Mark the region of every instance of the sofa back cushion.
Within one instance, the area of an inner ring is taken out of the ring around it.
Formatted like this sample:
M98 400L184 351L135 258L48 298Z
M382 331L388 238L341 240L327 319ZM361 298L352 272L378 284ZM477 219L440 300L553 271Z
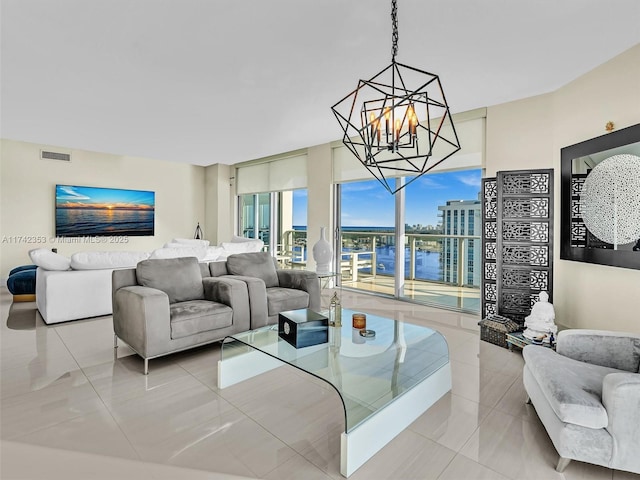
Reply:
M137 264L136 271L138 281L141 285L163 291L169 296L170 303L202 299L204 298L204 291L201 273L197 258L193 257L170 259L148 259Z
M144 260L148 259L150 254L146 252L116 251L110 251L106 252L82 252L74 253L71 257L71 268L75 270L88 270L105 269L128 268L135 267L138 262Z
M229 274L226 261L214 261L209 263L210 276L215 277Z
M640 371L640 334L600 330L574 329L559 331L556 350L560 354L582 362L608 367L635 373Z
M259 278L264 281L267 288L279 286L277 271L272 256L267 252L255 252L251 253L243 253L230 255L227 259L227 269L229 274L247 276Z

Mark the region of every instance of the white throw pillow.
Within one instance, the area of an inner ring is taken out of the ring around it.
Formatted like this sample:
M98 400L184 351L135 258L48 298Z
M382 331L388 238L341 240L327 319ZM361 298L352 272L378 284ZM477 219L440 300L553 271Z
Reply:
M261 245L256 242L233 242L229 243L223 242L221 245L227 255L231 254L240 253L258 252L262 249L262 245Z
M190 244L171 242L169 242L164 244L163 248L183 248L187 247L189 248L196 247L200 247L201 249L201 245L190 245Z
M166 259L171 258L192 257L196 257L199 261L205 258L206 252L206 248L198 247L191 247L187 245L184 245L184 248L162 248L154 250L149 258L152 259Z
M70 267L70 259L60 254L52 252L51 250L44 248L37 249L29 250L29 255L33 264L46 270L67 271Z
M224 249L222 247L216 246L212 246L214 247L208 247L206 250L205 257L201 260L205 262L210 262L218 260L222 257L224 253Z
M228 243L224 243L220 244L224 247L224 245L240 245L241 247L236 248L242 248L242 250L238 252L235 247L231 247L234 251L234 253L259 252L263 250L264 244L263 240L256 239L252 239L240 237L234 235L230 244Z
M257 240L253 238L241 237L242 236L233 235L231 241L232 242L236 243L245 242L253 242L260 241L262 240Z
M211 241L207 240L193 239L177 238L173 238L170 243L175 243L187 245L192 246L204 247L205 248L209 246Z
M115 269L120 268L135 267L137 263L148 258L150 254L146 252L110 251L112 252L79 252L72 255L71 260L71 269L77 270Z

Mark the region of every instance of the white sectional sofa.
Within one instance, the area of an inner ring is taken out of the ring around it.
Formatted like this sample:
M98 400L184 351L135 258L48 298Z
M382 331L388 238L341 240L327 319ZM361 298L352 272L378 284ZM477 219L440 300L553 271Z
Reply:
M81 252L74 254L69 258L46 249L36 249L29 252L32 262L38 266L36 274L36 305L45 323L50 324L112 314L112 273L114 269L131 268L136 266L138 262L150 258L166 258L195 257L201 262L223 260L232 253L242 253L262 250L264 244L260 241L249 241L234 236L234 241L216 246L209 246L208 241L184 239L175 239L163 247L152 252L129 252L121 251L99 252Z

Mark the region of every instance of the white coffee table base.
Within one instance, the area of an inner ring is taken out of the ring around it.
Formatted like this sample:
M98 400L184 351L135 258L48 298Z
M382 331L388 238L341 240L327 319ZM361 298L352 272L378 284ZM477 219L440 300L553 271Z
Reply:
M421 415L451 389L451 374L450 365L448 361L442 368L374 414L349 432L341 433L341 448L340 471L343 476L348 477Z
M451 371L449 361L443 367L367 419L350 431L341 434L341 448L340 471L343 476L348 477L393 439L451 389ZM256 349L234 358L218 362L218 387L222 389L286 364Z

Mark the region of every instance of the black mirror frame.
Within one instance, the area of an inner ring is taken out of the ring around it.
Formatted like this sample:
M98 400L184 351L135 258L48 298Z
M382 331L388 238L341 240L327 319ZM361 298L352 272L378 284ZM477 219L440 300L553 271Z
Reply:
M571 247L571 180L573 159L587 155L638 142L640 142L640 123L626 128L569 146L561 148L561 240L560 259L628 268L633 269L640 269L640 252L624 251L594 248Z

